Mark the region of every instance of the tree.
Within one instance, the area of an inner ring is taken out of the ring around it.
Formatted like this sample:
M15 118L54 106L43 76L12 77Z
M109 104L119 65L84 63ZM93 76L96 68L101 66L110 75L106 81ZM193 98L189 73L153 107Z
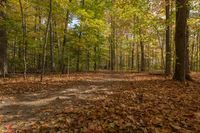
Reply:
M134 70L138 69L139 72L146 70L154 71L157 70L165 71L166 75L170 74L172 67L171 62L174 58L174 54L171 50L173 41L172 37L174 29L171 23L175 21L174 14L174 3L170 0L161 1L147 0L141 0L133 1L129 0L125 2L121 0L81 0L77 1L73 0L51 1L40 1L10 0L7 4L6 8L1 8L1 17L3 9L6 9L6 19L1 19L1 27L7 34L7 39L2 35L1 43L8 40L8 67L10 66L9 72L24 72L24 76L28 72L40 72L44 67L46 72L51 72L57 70L63 73L71 71L98 70L102 69L113 70ZM191 70L198 71L200 68L199 62L200 58L199 32L199 20L195 18L199 9L197 0L189 2L191 11L187 29L191 37L185 47L185 73L189 70L187 66L187 59L191 59L193 66ZM3 54L6 52L0 52L1 56ZM182 6L176 10L181 10ZM182 53L184 50L178 50ZM162 16L166 15L166 19ZM194 53L189 55L189 52ZM2 68L0 73L3 73Z
M22 25L21 23L22 31L22 37L23 51L23 57L24 71L24 79L26 79L27 67L27 60L26 62L27 58L27 35L26 31L27 33L26 26L26 20L23 7L22 2L23 1L19 0L20 8L21 17L21 21Z
M53 25L52 12L53 8L52 10L53 6L52 8L52 1L50 4L50 11L51 9L50 14L50 28L49 32L50 36L50 59L51 63L50 61L51 67L51 72L54 72L55 70L54 54L54 40Z
M144 45L142 40L140 40L141 56L141 68L140 68L142 73L143 72L145 71L145 56L144 49Z
M43 80L43 76L45 72L45 68L46 58L46 49L48 40L48 36L50 21L52 12L51 7L52 9L52 0L49 0L49 13L47 22L46 27L45 34L45 38L43 47L43 51L42 66L41 75L40 80L42 81Z
M112 72L115 68L116 62L115 63L116 54L115 56L116 52L115 54L116 48L115 49L116 45L116 19L114 15L115 13L114 14L115 10L115 7L113 6L112 12L111 12L112 14L110 16L110 22L111 20L110 25L111 29L110 40L110 50L109 48L110 52L110 69ZM117 1L113 0L111 1L112 5L116 5L115 4L115 2Z
M166 3L165 7L166 13L166 60L165 69L165 73L166 75L170 75L171 73L171 52L170 37L170 28L169 24L170 12L170 0L165 0L165 5Z
M66 13L65 23L64 34L63 38L63 42L62 51L60 64L61 64L60 70L61 68L62 73L64 73L65 64L64 57L65 52L65 48L67 41L67 31L68 31L69 17L70 13L69 6ZM67 58L68 58L67 60L68 62L67 64L68 66L67 70L69 75L69 72L69 51L67 51L68 53L67 52L68 56ZM68 3L71 3L72 0L69 0Z
M112 72L115 68L115 30L116 32L115 27L115 21L112 15L111 18L111 28L112 32L111 30L110 43L110 70L112 70Z
M175 40L176 57L175 72L173 78L175 80L181 81L185 81L185 73L186 67L185 69L186 63L185 59L186 51L186 41L187 23L187 16L188 4L188 0L176 0L176 23Z
M3 75L5 78L5 76L8 72L7 69L7 41L6 26L5 27L6 13L5 15L3 8L4 10L5 6L6 0L2 0L4 1L0 1L0 75Z
M185 37L186 41L186 45L185 48L186 46L185 60L186 64L185 62L185 76L186 80L188 80L192 81L192 77L190 75L190 66L189 62L190 64L189 57L189 27L187 24L186 29L186 36ZM189 8L187 8L187 18L189 18L189 12L190 12Z

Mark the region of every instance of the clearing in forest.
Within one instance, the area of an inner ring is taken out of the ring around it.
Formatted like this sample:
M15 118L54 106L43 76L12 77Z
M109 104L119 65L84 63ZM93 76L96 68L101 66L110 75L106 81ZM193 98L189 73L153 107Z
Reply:
M26 82L20 77L5 79L0 81L0 131L3 132L9 131L16 132L51 132L84 132L88 133L113 132L133 132L144 133L151 132L160 133L158 132L166 133L175 132L200 133L200 83L199 74L192 74L195 81L184 84L167 79L163 76L159 75L140 74L130 73L100 73L73 74L69 77L66 75L50 75L45 77L42 83L38 81L39 77L33 76L29 76Z

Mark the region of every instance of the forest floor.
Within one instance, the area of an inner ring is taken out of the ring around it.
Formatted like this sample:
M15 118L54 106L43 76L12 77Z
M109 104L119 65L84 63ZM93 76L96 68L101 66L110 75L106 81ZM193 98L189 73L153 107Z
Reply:
M200 74L193 74L194 82L180 83L160 75L143 74L135 73L99 73L72 74L69 78L67 75L52 75L46 76L43 82L39 82L39 77L32 75L25 81L21 78L15 77L0 80L0 132L12 133L13 132L27 133L34 132L39 133L48 132L53 133L58 132L62 133L69 132L81 132L90 133L113 132L154 133L169 133L173 132L184 133L200 133Z

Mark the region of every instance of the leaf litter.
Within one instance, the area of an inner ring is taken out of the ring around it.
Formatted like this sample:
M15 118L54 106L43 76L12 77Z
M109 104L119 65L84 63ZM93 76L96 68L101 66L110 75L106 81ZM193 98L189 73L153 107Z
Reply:
M88 133L117 132L152 133L169 133L173 132L184 133L200 133L200 74L193 74L194 82L188 82L185 84L174 81L159 75L140 74L130 73L88 73L86 74L73 74L69 77L66 75L49 75L45 77L45 81L41 83L34 76L29 76L28 80L24 81L18 77L18 79L8 79L0 82L0 130L3 132L17 132L21 133L38 132L64 132L78 132Z

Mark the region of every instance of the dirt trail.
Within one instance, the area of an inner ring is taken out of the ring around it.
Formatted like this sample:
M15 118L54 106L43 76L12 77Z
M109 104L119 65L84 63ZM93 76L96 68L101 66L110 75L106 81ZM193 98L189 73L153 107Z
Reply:
M65 75L61 77L56 75L46 77L43 83L38 82L36 77L31 77L26 82L21 79L16 80L14 79L2 82L1 81L0 94L0 130L5 131L7 126L10 125L10 128L14 131L28 132L31 131L39 132L39 130L55 132L59 131L64 132L97 132L134 131L139 132L152 131L150 132L159 131L184 131L199 132L200 120L199 114L200 110L200 91L199 84L190 82L186 85L183 85L177 82L172 81L161 76L157 76L144 74L119 73L115 74L105 73L90 73L86 74L74 74L69 77ZM192 77L198 77L196 74Z

